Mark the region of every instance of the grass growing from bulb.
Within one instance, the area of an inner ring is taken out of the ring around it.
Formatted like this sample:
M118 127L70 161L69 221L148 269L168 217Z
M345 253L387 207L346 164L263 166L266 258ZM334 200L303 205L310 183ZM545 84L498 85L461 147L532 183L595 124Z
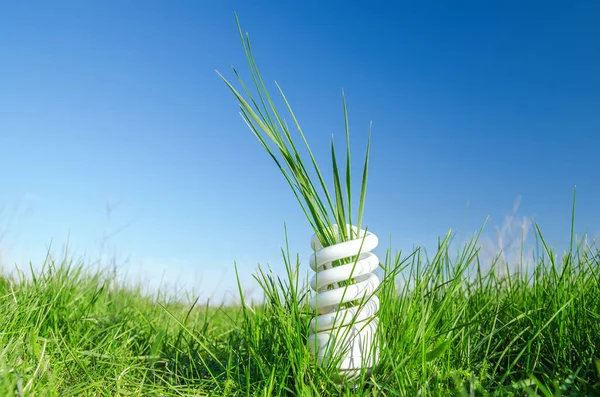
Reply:
M335 193L331 194L298 120L280 86L276 84L279 93L310 159L310 166L305 165L287 122L278 110L261 76L252 52L249 35L243 33L236 14L237 25L254 88L254 93L234 67L233 71L242 89L237 89L221 73L217 72L234 95L239 104L240 114L248 127L279 168L292 190L308 221L323 247L356 238L353 230L351 168L350 142L348 120L345 98L343 100L346 151L345 174L342 173L338 164L333 138L331 144L331 161ZM365 204L368 175L370 133L365 158L359 200L356 228L361 229ZM336 266L356 261L358 257L352 257L333 262L332 266ZM355 280L337 283L343 285L352 284ZM316 183L311 177L311 171L315 176ZM352 305L360 302L348 302Z
M356 390L338 389L323 370L315 367L306 347L310 311L305 302L297 300L307 289L304 279L307 263L298 263L285 248L283 252L288 274L278 275L259 270L256 275L265 292L264 303L242 307L203 307L175 302L167 293L150 299L138 289L123 286L108 272L96 271L70 260L48 260L43 270L27 277L0 276L0 396L290 396L367 395L371 396L422 395L540 395L600 395L600 249L583 241L575 241L572 250L559 256L546 245L538 229L540 250L530 270L499 277L500 262L486 272L480 265L476 239L463 247L457 256L450 247L451 236L440 239L437 251L430 260L422 251L385 256L385 267L402 269L401 284L386 282L379 293L383 304L379 316L386 345L378 367Z

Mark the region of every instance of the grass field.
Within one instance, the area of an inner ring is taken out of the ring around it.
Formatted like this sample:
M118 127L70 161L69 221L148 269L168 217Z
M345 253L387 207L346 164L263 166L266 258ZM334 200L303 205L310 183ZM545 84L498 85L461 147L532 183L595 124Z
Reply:
M151 298L134 288L122 286L109 272L98 271L70 261L48 260L41 272L0 277L0 396L191 396L300 395L305 396L350 395L394 396L399 395L600 395L600 250L584 241L574 241L571 250L559 256L546 246L538 230L539 249L535 265L512 272L510 277L500 277L502 261L484 272L479 264L476 240L464 246L458 255L449 249L450 235L440 241L436 254L429 258L421 251L381 258L389 274L393 269L401 271L396 283L388 277L379 293L382 304L380 316L386 348L374 374L353 388L338 389L323 370L315 367L305 345L310 314L303 296L308 265L282 250L289 274L277 275L259 270L256 275L266 294L262 304L233 307L203 307L179 303L164 295Z

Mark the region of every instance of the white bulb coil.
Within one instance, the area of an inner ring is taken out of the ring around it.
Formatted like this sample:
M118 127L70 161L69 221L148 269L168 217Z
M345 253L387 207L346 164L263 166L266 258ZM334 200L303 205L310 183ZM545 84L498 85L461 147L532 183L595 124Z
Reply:
M354 239L326 247L322 246L316 235L312 237L310 244L315 253L310 257L310 268L316 272L309 283L315 293L310 302L310 307L317 313L310 323L310 332L308 340L309 349L319 365L324 365L335 356L340 359L337 367L340 373L340 378L354 378L359 374L361 368L372 369L379 357L379 349L374 338L378 323L377 315L380 305L379 299L373 294L380 282L374 271L379 265L379 258L370 251L377 247L378 239L376 235L361 229L359 233L357 227L353 227ZM357 256L358 260L353 260L347 264L333 267L332 262ZM350 280L354 282L349 285L339 285ZM333 231L338 232L336 224Z

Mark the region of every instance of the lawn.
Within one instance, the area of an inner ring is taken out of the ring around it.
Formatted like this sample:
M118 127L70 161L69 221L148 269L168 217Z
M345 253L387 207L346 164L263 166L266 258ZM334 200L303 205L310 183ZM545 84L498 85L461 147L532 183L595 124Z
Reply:
M451 234L440 240L436 254L428 256L421 250L404 254L389 250L381 264L389 274L398 273L397 278L387 276L378 294L382 303L379 315L385 349L372 375L353 385L337 387L323 369L316 367L305 345L311 313L306 300L308 265L282 250L288 274L275 274L259 268L255 274L264 289L264 303L231 307L205 307L176 301L166 293L150 297L140 289L121 284L112 274L73 261L48 259L42 271L0 277L0 396L234 396L259 395L270 396L297 395L307 396L352 395L392 396L401 395L600 395L600 251L594 245L574 240L571 250L559 255L546 246L538 229L536 263L527 267L510 264L512 271L508 277L501 256L492 268L481 269L476 237L458 251L451 249Z

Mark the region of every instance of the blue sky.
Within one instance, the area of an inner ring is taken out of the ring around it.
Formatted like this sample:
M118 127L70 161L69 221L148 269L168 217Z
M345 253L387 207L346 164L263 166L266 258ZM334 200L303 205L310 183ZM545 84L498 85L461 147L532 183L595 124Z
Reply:
M239 117L236 102L214 70L233 80L231 65L248 74L234 19L237 11L244 30L250 32L254 53L265 81L277 80L284 89L323 168L329 169L329 145L332 132L343 140L342 88L348 103L353 154L357 160L364 154L369 122L373 121L370 173L365 221L382 242L376 253L383 255L391 234L394 250L409 250L417 244L430 246L451 228L468 238L490 216L486 237L492 242L520 197L515 223L532 216L540 225L549 243L562 250L568 244L573 188L578 185L577 232L600 236L600 168L597 157L600 146L600 24L600 4L596 2L426 2L350 4L346 2L251 2L119 1L4 2L0 7L0 163L2 171L0 229L5 231L0 247L4 267L25 266L30 259L38 266L51 242L57 253L68 240L71 255L93 261L101 255L118 257L122 276L180 284L182 288L219 299L234 286L234 260L246 285L259 262L283 274L280 248L285 243L283 225L286 221L292 252L299 254L308 270L310 228L283 177Z

